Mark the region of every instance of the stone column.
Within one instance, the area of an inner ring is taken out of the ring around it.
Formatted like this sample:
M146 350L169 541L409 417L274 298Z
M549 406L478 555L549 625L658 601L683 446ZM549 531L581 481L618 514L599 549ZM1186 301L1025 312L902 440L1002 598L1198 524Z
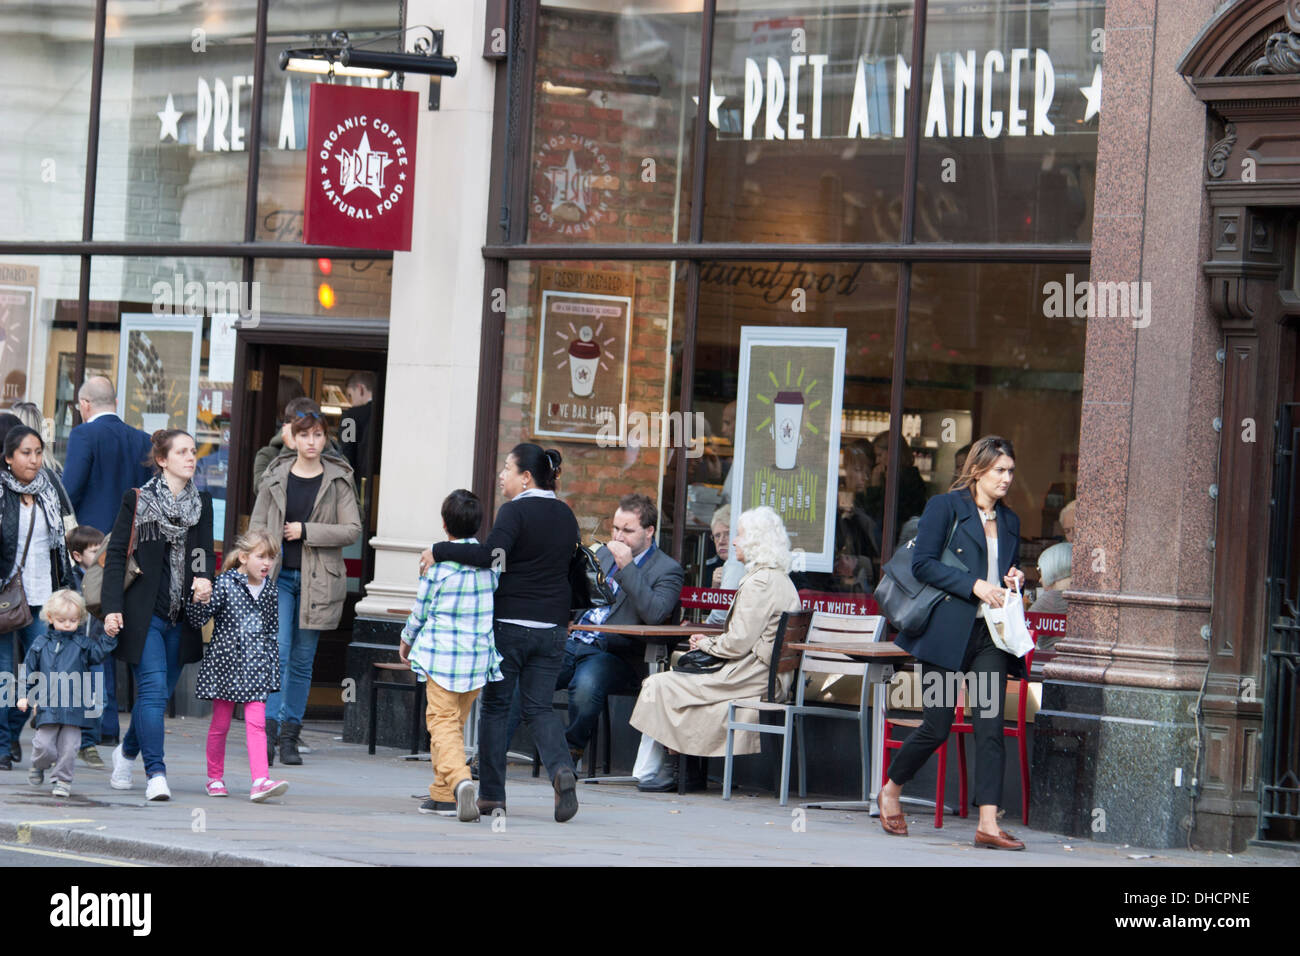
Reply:
M1068 632L1045 669L1042 708L1036 717L1031 808L1035 826L1109 842L1164 847L1186 843L1191 787L1198 755L1193 711L1210 659L1202 630L1210 624L1213 522L1218 438L1212 423L1220 403L1222 369L1214 357L1220 341L1200 267L1208 251L1208 214L1202 186L1207 124L1205 111L1174 68L1214 9L1210 2L1157 19L1154 4L1140 0L1113 0L1107 4L1091 279L1095 283L1140 282L1149 293L1149 315L1090 319L1087 341L1080 450L1080 474Z
M445 30L443 55L459 57L458 75L441 80L441 109L427 111L429 78L407 73L405 87L421 96L412 249L394 254L379 501L374 579L366 585L348 655L347 674L356 681L357 701L346 708L345 737L361 740L372 660L394 660L397 629L411 607L418 581L418 553L443 536L439 507L447 492L472 485L484 268L481 252L488 214L495 65L482 57L487 0L409 0L406 22ZM412 30L406 37L407 49L420 33Z

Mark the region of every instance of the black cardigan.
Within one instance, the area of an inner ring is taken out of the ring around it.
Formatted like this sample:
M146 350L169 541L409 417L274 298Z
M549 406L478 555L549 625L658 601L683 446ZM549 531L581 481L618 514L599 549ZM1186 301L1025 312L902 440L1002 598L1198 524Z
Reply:
M502 572L494 597L494 616L496 620L515 619L548 622L556 626L565 626L569 620L571 599L568 570L579 536L577 521L568 505L556 498L532 496L507 502L501 507L486 542L479 544L440 542L432 549L435 561L453 561L480 568L496 567Z
M137 541L135 556L141 570L140 576L124 594L123 587L127 550L134 518L137 490L126 491L113 528L105 560L102 588L102 609L104 614L123 613L124 626L117 636L116 656L130 664L139 664L153 614L166 554L166 541ZM215 577L215 559L213 541L213 511L211 497L207 492L200 492L202 505L199 521L188 532L186 542L187 556L183 594L189 599L194 578L199 577L211 580ZM202 659L202 631L190 625L181 613L180 663L184 664Z

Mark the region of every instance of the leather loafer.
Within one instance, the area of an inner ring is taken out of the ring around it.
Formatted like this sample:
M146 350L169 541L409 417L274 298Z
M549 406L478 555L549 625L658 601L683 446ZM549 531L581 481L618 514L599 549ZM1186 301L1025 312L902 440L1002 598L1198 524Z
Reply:
M905 817L902 813L895 814L891 816L886 815L880 802L879 795L877 795L877 803L879 819L883 830L889 835L905 837L909 835L908 828Z
M1010 850L1021 850L1025 849L1025 844L1000 828L996 836L987 834L982 831L976 830L974 842L975 847L983 847L991 849Z
M637 785L638 792L675 792L677 788L676 758L669 758L653 777L640 780Z
M504 814L506 810L506 805L505 801L498 801L486 800L480 797L476 801L476 806L480 814L483 816L491 817L495 810L501 810Z

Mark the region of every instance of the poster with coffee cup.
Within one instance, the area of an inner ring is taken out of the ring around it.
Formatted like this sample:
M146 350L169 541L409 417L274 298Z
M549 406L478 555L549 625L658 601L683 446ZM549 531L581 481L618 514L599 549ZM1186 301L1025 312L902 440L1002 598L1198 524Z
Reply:
M847 329L815 329L742 326L736 417L735 456L732 467L740 479L732 484L732 536L741 511L766 504L780 515L790 536L792 548L798 552L802 571L828 572L832 571L838 480L838 458Z
M546 268L541 271L541 305L533 435L596 442L603 423L619 416L619 407L626 404L628 349L633 301L634 276L610 271Z

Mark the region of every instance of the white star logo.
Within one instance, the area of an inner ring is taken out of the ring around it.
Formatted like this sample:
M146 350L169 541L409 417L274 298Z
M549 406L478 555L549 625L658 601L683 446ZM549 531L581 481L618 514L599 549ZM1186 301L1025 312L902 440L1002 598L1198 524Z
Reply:
M710 123L715 129L719 127L719 118L718 109L725 100L725 96L718 96L711 82L710 91L710 98L708 119ZM699 102L699 96L693 96L692 99L697 106Z
M166 100L165 109L157 113L161 126L159 138L160 143L170 136L174 142L179 142L178 123L184 113L175 109L173 95L169 93Z
M552 187L551 211L553 212L567 202L577 206L584 214L587 210L587 200L590 187L590 173L579 173L574 152L570 150L564 166L553 166L548 168L546 176Z
M1087 101L1084 118L1085 123L1099 113L1102 95L1102 74L1101 65L1096 65L1091 84L1084 87L1080 87L1079 91Z
M211 398L205 394L200 401L200 409L205 412L211 411Z
M363 133L357 149L352 152L342 150L334 156L340 163L340 180L344 196L356 188L366 188L372 191L375 196L382 198L382 190L384 186L384 172L392 160L386 152L373 151L370 146L367 133Z

